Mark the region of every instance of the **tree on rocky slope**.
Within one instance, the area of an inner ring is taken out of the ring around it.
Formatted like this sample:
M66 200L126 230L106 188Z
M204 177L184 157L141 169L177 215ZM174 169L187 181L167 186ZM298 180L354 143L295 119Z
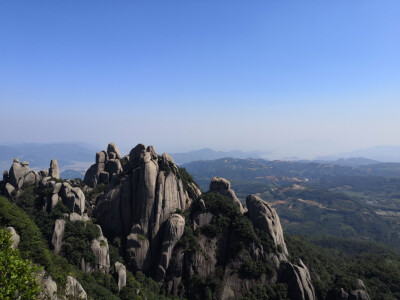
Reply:
M0 299L36 299L40 290L40 286L37 279L37 274L40 269L29 260L22 259L18 250L11 247L13 243L10 232L0 229Z

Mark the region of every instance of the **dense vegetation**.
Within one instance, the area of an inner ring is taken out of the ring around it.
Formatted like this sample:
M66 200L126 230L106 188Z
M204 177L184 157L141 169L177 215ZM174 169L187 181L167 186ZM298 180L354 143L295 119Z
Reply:
M0 299L35 299L39 293L40 287L36 279L37 274L40 269L39 267L35 265L29 260L21 258L18 250L11 247L12 243L11 234L6 230L0 228Z
M69 210L60 202L53 212L49 213L41 209L43 201L49 191L37 190L34 185L25 186L16 203L11 203L9 199L0 196L0 227L12 226L22 238L18 248L22 259L28 259L43 267L50 276L56 281L60 296L64 291L67 276L71 275L80 282L88 295L89 299L147 299L151 300L172 298L160 295L161 291L156 282L140 273L134 276L128 270L127 275L127 285L119 292L113 271L109 274L101 274L96 272L92 274L86 274L79 269L80 260L82 256L89 262L93 258L93 254L88 248L90 240L99 235L97 226L89 223L85 225L81 221L71 222L67 221L65 235L65 257L54 254L49 248L55 220L62 217L63 213ZM123 258L119 256L119 250L110 244L110 257L112 264L116 261L124 262ZM11 255L7 253L5 258L10 259Z
M289 235L285 235L285 240L292 260L295 261L300 258L309 268L318 299L329 299L329 292L340 287L349 290L357 288L356 279L362 279L371 298L372 299L400 299L400 254L382 245L372 242L349 239L326 237L322 237L309 242L305 239Z

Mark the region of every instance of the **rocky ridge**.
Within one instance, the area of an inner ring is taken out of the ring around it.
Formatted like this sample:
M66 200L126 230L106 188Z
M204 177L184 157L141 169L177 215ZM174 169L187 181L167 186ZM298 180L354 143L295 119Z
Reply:
M52 213L60 203L68 208L68 212L55 221L51 243L56 254L65 255L64 242L67 224L79 222L86 228L93 226L92 222L96 221L99 234L90 241L90 250L94 257L94 261L87 261L82 257L79 268L86 273L113 273L120 291L127 285L127 271L140 271L155 279L165 292L174 296L192 298L197 294L222 300L237 299L245 296L255 288L262 286L284 287L290 299L317 299L308 268L301 260L292 260L285 242L279 218L274 209L259 197L250 194L246 199L246 209L240 202L226 179L218 177L212 178L208 192L202 193L189 174L177 166L168 154L158 155L153 147L139 144L130 151L129 155L122 157L116 145L110 142L106 151L96 152L95 163L88 169L83 182L71 180L60 180L57 160L51 160L49 171L31 171L27 162L20 163L16 158L9 172L5 172L0 187L2 194L17 200L24 184L34 184L38 193L44 195L40 209ZM87 295L81 284L68 275L65 294L87 299ZM119 262L111 263L108 240L112 241L117 238L121 241L120 252L124 257L126 266ZM364 287L360 284L360 288L349 293L339 290L335 299L370 299ZM43 295L57 294L57 283L45 272L41 277ZM13 236L18 237L14 230Z

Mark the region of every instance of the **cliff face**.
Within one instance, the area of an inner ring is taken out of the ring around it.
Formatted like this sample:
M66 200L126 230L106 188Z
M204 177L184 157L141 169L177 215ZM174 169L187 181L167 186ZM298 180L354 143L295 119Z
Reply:
M316 299L308 268L300 261L296 265L288 259L289 254L284 240L282 228L277 214L268 204L258 197L252 196L247 197L247 211L240 202L226 179L213 177L208 194L202 194L186 172L178 168L168 154L158 155L152 147L139 144L124 159L117 155L110 155L110 149L116 149L115 145L96 155L96 164L89 169L84 181L95 189L99 182L109 185L108 192L97 198L94 208L94 215L107 236L121 238L127 263L127 267L134 271L140 270L156 279L169 293L179 296L185 295L190 298L201 289L207 291L208 286L202 287L193 283L212 278L216 279L215 290L209 290L219 299L235 299L246 295L253 288L259 286L286 284L288 293L292 299ZM120 162L121 167L114 173L105 172L101 161L107 156Z
M179 239L184 226L175 224L176 219L181 216L173 214L178 211L184 211L191 205L192 199L189 194L195 197L199 196L200 192L194 183L187 181L168 154L158 155L152 146L146 147L141 143L131 150L130 154L123 159L123 171L119 173L118 177L114 177L109 182L110 187L105 196L98 198L94 211L97 220L107 234L120 237L123 241L127 258L132 269L147 272L168 266L169 254L164 256L164 252L171 253L170 246ZM178 232L170 232L168 237L165 231L171 230L175 226L182 227ZM163 257L163 263L159 265L160 257ZM169 239L171 244L167 246ZM161 228L165 229L160 233Z

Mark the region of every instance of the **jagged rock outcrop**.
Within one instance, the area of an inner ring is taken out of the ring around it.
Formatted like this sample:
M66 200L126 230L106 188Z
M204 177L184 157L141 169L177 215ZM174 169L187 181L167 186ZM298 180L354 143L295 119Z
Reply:
M79 299L87 299L87 295L81 284L74 278L71 276L67 276L67 280L66 284L65 291L66 296L70 296L75 297L74 299L78 298Z
M270 207L267 203L260 198L253 195L249 195L246 199L246 203L248 211L249 216L254 226L268 233L273 240L276 245L281 247L284 254L288 255L287 247L284 240L283 233L279 218L275 210Z
M283 262L281 270L281 278L288 284L288 288L289 294L290 299L311 300L315 299L315 293L314 288L311 281L311 277L307 268L301 260L299 260L299 265L295 265L289 262Z
M66 221L63 219L58 219L55 221L55 225L52 237L52 244L54 249L54 253L59 254L62 248L64 235L65 231L65 227Z
M110 159L120 159L121 157L118 147L114 144L116 143L109 143L107 149L107 153Z
M60 174L59 167L58 163L56 159L52 159L50 163L49 174L49 176L53 178L58 179L60 178Z
M29 163L25 161L21 163L20 163L18 159L14 159L14 161L10 169L8 178L8 182L15 188L21 188L23 185L25 176L29 173L30 169L29 167Z
M11 248L15 249L18 248L19 243L20 241L20 237L17 233L15 229L12 227L6 227L6 230L10 232L11 234L11 238L13 242L11 246Z
M236 196L234 192L230 187L230 182L224 178L218 177L213 177L210 184L210 192L216 192L231 199L239 209L240 213L244 213L245 211L240 201Z
M84 215L86 202L85 195L79 187L74 187L71 183L71 181L67 181L62 183L53 181L50 177L46 177L41 180L42 187L51 188L53 189L51 194L44 205L47 211L51 212L55 207L60 200L70 209L71 213L77 213L82 216Z
M92 250L95 257L95 269L101 273L108 273L110 268L109 248L107 239L104 237L100 226L98 225L97 225L99 229L100 233L99 237L92 241L91 246L91 250Z
M96 158L95 162L87 171L84 178L84 182L88 187L94 188L98 184L109 184L110 180L112 179L113 175L121 173L123 169L120 161L121 157L120 153L117 147L114 143L110 143L107 148L107 151L96 152Z
M164 154L160 157L151 146L147 147L143 144L139 144L131 150L124 168L124 174L106 194L98 199L94 212L96 219L105 232L122 237L126 246L126 255L129 267L135 270L141 270L146 272L153 268L157 268L160 254L159 250L163 241L163 232L159 233L161 229L167 228L167 222L171 215L178 211L183 211L190 206L192 200L189 196L188 189L192 189L190 194L198 195L198 188L194 189L192 182L185 182L188 188L185 188L178 168L169 154Z
M118 276L118 286L119 292L125 285L126 287L126 267L122 264L118 262L116 262L114 266L115 266L115 271L117 272Z
M331 294L330 298L337 300L371 300L370 296L369 295L366 290L365 286L362 280L361 279L357 279L356 286L357 286L355 290L351 290L346 292L343 288L338 289Z

